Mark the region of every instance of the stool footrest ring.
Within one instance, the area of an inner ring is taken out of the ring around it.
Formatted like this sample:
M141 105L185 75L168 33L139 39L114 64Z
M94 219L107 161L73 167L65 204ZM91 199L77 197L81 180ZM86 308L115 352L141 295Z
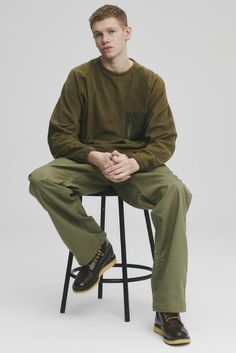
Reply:
M151 274L147 274L149 275L137 276L133 277L129 277L127 278L127 282L132 282L145 280L151 278ZM123 278L102 278L101 277L100 282L105 283L122 283L124 282ZM148 266L136 264L127 264L126 267L129 268L135 268L152 272L152 268ZM72 269L70 275L71 277L76 278L76 277L75 273L79 271L82 268L80 267L75 267L77 268ZM122 265L121 263L117 263L112 267L121 267L122 269Z

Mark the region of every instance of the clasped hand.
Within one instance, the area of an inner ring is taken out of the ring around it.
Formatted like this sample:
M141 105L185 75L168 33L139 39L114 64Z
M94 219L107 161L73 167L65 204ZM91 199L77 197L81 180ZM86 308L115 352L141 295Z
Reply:
M97 166L105 177L113 182L117 183L128 180L132 174L139 170L139 166L137 162L134 158L129 158L124 154L122 154L115 150L116 151L110 152L112 153L106 152L91 151L88 156L88 161L92 164Z

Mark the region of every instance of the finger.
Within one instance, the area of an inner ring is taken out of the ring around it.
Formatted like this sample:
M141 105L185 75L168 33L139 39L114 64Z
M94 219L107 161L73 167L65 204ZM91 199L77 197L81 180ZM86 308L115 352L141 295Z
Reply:
M114 176L109 176L104 174L104 178L105 177L109 180L115 183L118 183L129 179L130 177L129 175L125 177L117 179L118 178L114 178Z
M117 174L110 175L108 176L114 179L112 180L119 180L125 178L130 175L127 171L122 171L121 173Z
M126 181L132 177L130 176L126 176L128 177L125 177L121 179L112 180L113 183L118 183Z
M114 156L112 157L112 161L116 164L120 163L124 163L128 164L128 157L125 155L121 155L118 157L119 156Z
M106 167L106 172L109 173L114 171L120 168L124 167L126 166L122 163L116 164L113 163L112 165L107 168Z
M116 176L122 174L128 174L126 175L130 174L128 169L124 167L123 167L116 169L108 173L108 175L112 175Z
M112 160L114 163L118 163L120 160L120 158L118 156L114 155L113 157L112 155Z
M110 160L111 161L106 162L103 167L105 169L109 168L113 166L114 166L114 162Z
M112 161L117 164L118 163L124 160L126 160L126 158L124 158L125 156L120 154L119 156L114 155L116 156L112 156Z
M117 175L122 173L131 174L130 172L130 168L128 166L121 163L117 165L117 167L114 166L106 170L106 173L109 175L113 175L111 174Z
M114 156L116 155L117 156L121 155L120 154L117 150L113 150L115 151L112 151L111 155Z

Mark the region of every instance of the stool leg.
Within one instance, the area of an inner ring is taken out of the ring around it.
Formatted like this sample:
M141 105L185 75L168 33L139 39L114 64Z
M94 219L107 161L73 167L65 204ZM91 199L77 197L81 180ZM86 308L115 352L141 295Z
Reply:
M100 220L100 226L103 231L104 231L105 227L105 216L106 202L106 198L107 197L103 196L101 198L101 203ZM98 299L102 299L103 291L103 281L102 283L103 276L101 276L98 287Z
M124 214L124 207L123 200L119 197L118 196L119 211L120 231L121 248L122 264L123 287L124 298L124 302L125 320L126 322L130 321L129 299L128 286L127 266L126 249L125 233Z
M151 224L149 212L148 210L144 210L144 212L147 228L149 239L151 250L152 256L154 260L154 241L152 229Z
M65 278L64 285L63 294L61 304L60 313L65 313L66 304L68 292L69 283L70 279L72 265L73 259L73 254L69 251L67 266Z

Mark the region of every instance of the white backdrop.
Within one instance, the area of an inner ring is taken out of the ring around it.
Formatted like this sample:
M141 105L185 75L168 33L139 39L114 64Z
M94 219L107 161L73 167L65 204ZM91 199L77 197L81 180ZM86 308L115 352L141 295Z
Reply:
M169 101L175 119L178 135L175 154L167 164L184 182L192 192L193 198L188 215L189 262L190 266L189 281L189 301L206 309L203 298L213 287L213 283L220 282L221 293L220 304L226 306L228 295L235 295L235 287L230 282L224 284L225 277L235 265L234 253L235 243L234 239L236 222L234 202L235 196L235 106L236 59L235 36L236 25L235 16L235 0L170 0L122 1L110 2L119 6L126 11L133 34L128 46L128 56L158 73L165 81ZM51 265L51 250L55 260L55 268L60 262L63 272L67 253L48 216L28 191L28 173L52 159L47 144L47 132L49 119L60 93L63 84L71 68L100 55L95 45L89 26L88 18L104 1L53 0L49 1L23 0L0 0L1 52L0 58L1 120L0 140L1 146L1 271L5 267L7 258L20 272L22 263L28 268L27 256L32 261L38 270ZM137 222L137 211L127 206L127 215L130 247L134 242L134 235L144 226ZM213 281L209 288L199 289L204 271L209 271L205 279ZM97 205L88 202L88 209L97 214ZM113 213L108 222L107 229L112 231ZM10 277L7 276L5 292L6 296ZM190 309L195 313L196 307L190 303ZM65 274L60 272L58 278ZM113 239L114 244L119 240Z

